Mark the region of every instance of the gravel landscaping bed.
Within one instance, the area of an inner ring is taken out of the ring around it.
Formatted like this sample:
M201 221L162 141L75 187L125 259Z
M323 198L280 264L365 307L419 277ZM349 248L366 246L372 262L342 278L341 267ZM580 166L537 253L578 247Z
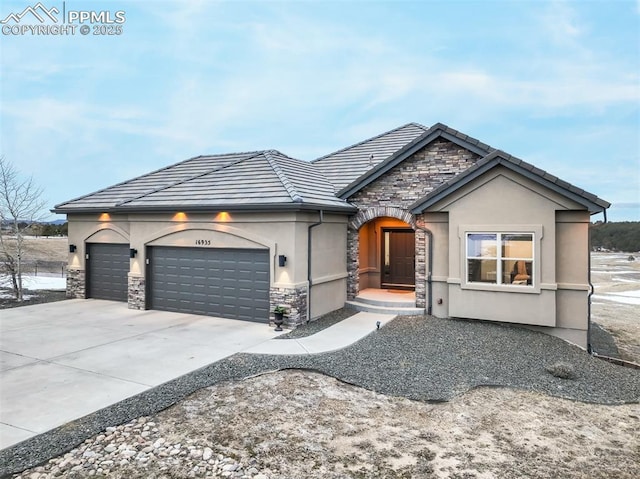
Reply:
M427 402L448 401L471 389L482 386L507 387L590 403L611 404L635 403L640 401L640 374L638 370L616 366L589 356L586 352L557 338L518 327L474 321L447 320L420 316L398 318L348 348L330 353L306 356L281 356L237 354L56 429L4 450L0 451L1 474L17 472L65 452L107 427L125 423L137 417L150 415L168 407L201 388L226 381L245 378L276 370L291 369L313 370L332 376L341 381L379 393ZM558 371L568 369L574 379L560 379L546 370Z
M297 328L277 337L277 339L296 339L312 335L329 327L343 320L356 314L359 311L346 307L329 313L311 322L300 325Z

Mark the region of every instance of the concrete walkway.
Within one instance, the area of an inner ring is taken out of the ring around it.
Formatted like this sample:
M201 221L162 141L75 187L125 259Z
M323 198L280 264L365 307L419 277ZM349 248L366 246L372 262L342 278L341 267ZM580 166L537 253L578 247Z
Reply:
M241 352L256 354L289 355L315 354L328 352L344 348L357 341L377 329L378 321L381 327L394 318L393 314L381 314L366 312L360 312L313 335L297 339L272 339L251 347Z
M312 354L344 348L375 330L377 320L383 325L395 316L369 313L360 313L310 337L297 339L273 339L281 334L266 324L202 316L156 311L140 311L128 309L124 303L98 300L69 300L60 302L0 310L0 450L116 403L239 352L259 354Z

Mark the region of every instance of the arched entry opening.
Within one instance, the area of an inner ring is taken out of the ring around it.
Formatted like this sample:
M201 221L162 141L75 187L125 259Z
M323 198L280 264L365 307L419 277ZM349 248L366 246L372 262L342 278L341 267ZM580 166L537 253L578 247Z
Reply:
M347 295L349 302L363 297L363 291L375 291L411 293L416 308L425 308L427 283L426 252L426 229L417 225L415 216L400 208L379 206L360 210L350 221L347 237L348 256L347 261L348 272L347 285Z
M415 232L411 225L399 219L390 217L378 217L362 225L358 232L359 252L359 291L372 288L381 289L413 291L415 287Z

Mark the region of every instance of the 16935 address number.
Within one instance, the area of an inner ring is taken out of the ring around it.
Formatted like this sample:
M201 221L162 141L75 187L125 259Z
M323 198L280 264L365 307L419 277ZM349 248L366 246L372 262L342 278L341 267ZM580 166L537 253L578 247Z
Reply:
M211 244L211 240L201 239L198 239L194 241L197 246L210 246Z

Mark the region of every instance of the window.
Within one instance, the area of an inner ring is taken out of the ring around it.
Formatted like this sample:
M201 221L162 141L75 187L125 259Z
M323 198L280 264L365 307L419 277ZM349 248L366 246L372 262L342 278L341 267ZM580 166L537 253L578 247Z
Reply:
M533 233L466 233L467 283L475 283L501 285L533 286L534 238Z

